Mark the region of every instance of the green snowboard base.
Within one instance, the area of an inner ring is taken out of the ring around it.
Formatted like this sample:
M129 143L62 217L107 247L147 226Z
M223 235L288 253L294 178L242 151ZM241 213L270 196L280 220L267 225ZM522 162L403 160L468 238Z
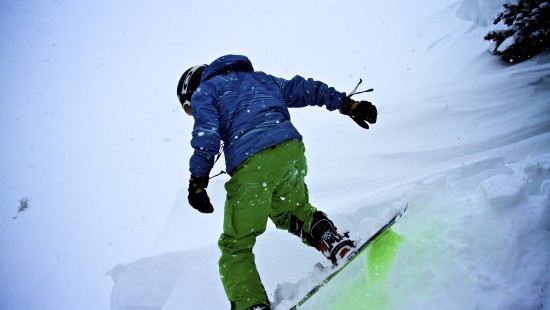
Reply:
M331 309L338 310L345 309L349 310L370 309L392 309L392 306L385 290L386 281L398 249L404 238L390 228L376 238L361 255L354 261L352 265L342 271L340 275L330 283L330 294L313 298L305 309L312 305L312 309Z

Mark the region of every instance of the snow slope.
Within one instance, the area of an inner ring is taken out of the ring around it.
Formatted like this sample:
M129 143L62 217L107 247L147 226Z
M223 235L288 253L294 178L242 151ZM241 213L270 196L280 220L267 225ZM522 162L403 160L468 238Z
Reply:
M298 74L324 81L343 91L350 91L360 78L376 91L361 96L379 106L379 122L366 132L345 117L316 108L292 110L293 121L305 138L309 167L308 181L312 203L329 214L341 229L350 229L353 237L367 237L395 207L407 202L410 209L394 229L405 237L381 293L388 297L390 309L550 309L550 58L548 53L511 67L487 53L488 43L483 41L491 17L502 1L466 0L458 1L418 1L407 4L397 1L374 3L355 1L343 5L327 1L307 1L259 5L249 0L237 4L198 2L162 1L153 5L106 1L88 4L5 2L0 6L2 38L0 65L1 130L0 247L0 309L110 309L114 310L229 309L217 272L217 240L221 227L225 176L213 179L208 189L217 212L211 215L200 214L186 204L187 163L191 122L180 109L173 93L181 71L194 64L208 62L225 53L247 54L257 69L288 78ZM257 264L268 294L274 302L276 289L286 296L273 304L277 310L287 309L318 277L312 266L324 258L295 238L271 225L255 246ZM337 287L328 287L303 309L337 309L328 304ZM14 220L20 198L29 197L30 207ZM368 298L357 291L356 299ZM205 11L211 22L203 23Z

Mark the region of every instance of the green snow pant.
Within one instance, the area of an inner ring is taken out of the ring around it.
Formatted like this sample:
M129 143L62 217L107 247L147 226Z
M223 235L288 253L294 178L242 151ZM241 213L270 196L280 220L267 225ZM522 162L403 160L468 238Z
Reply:
M316 210L309 202L307 189L304 178L307 173L307 168L304 144L297 140L290 140L264 150L250 157L234 171L231 178L225 185L227 195L225 204L223 232L220 237L218 244L221 251L221 257L219 261L219 269L221 278L225 291L233 309L238 310L244 310L256 304L269 303L267 295L263 286L254 261L254 255L252 251L257 237L265 231L269 217L278 229L290 230L291 216L302 222L304 230L308 231L312 220L313 214Z

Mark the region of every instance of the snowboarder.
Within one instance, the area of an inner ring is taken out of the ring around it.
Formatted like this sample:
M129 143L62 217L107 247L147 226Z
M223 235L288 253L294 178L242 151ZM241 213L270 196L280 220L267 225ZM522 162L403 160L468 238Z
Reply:
M324 106L330 111L338 110L343 114L348 115L363 128L368 128L368 123L376 123L378 109L368 101L357 102L351 99L355 90L348 96L323 83L298 76L287 80L254 70L250 60L245 56L227 55L217 59L209 65L199 65L185 70L178 84L177 96L187 114L194 117L194 125L191 142L194 152L190 159L189 204L202 213L210 213L214 210L206 191L209 181L209 175L223 140L227 173L232 177L225 185L226 195L223 230L218 242L221 253L219 268L221 279L232 310L270 309L270 304L256 267L252 250L257 237L265 231L268 218L279 228L298 236L305 243L316 248L335 264L353 250L353 242L345 235L338 233L332 221L309 203L308 192L304 179L307 173L305 150L302 137L290 121L288 107Z

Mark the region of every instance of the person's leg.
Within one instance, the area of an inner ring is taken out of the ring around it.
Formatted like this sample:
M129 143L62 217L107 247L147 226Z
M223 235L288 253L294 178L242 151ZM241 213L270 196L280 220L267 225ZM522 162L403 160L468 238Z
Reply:
M302 229L308 230L312 220L314 212L318 210L310 204L307 186L305 183L305 177L307 174L307 164L305 154L305 148L302 141L288 141L277 146L277 150L279 154L277 165L279 174L278 181L273 192L273 199L270 217L277 228L286 230L296 235L300 236Z
M219 267L221 279L228 298L235 310L243 310L257 304L270 304L256 267L252 250L258 236L265 232L271 201L271 193L265 190L263 185L266 181L266 175L262 170L252 166L244 166L232 175L231 180L226 183L227 198L225 203L223 232L218 243L222 254L219 261ZM253 160L249 162L254 164Z
M307 187L304 180L307 173L307 164L305 154L305 147L301 141L289 141L278 146L278 150L283 153L279 157L283 160L278 166L284 173L273 194L273 200L270 218L278 228L287 230L291 233L300 237L304 243L314 247L322 253L335 264L349 253L354 243L345 235L340 235L333 223L323 212L319 211L310 204Z

